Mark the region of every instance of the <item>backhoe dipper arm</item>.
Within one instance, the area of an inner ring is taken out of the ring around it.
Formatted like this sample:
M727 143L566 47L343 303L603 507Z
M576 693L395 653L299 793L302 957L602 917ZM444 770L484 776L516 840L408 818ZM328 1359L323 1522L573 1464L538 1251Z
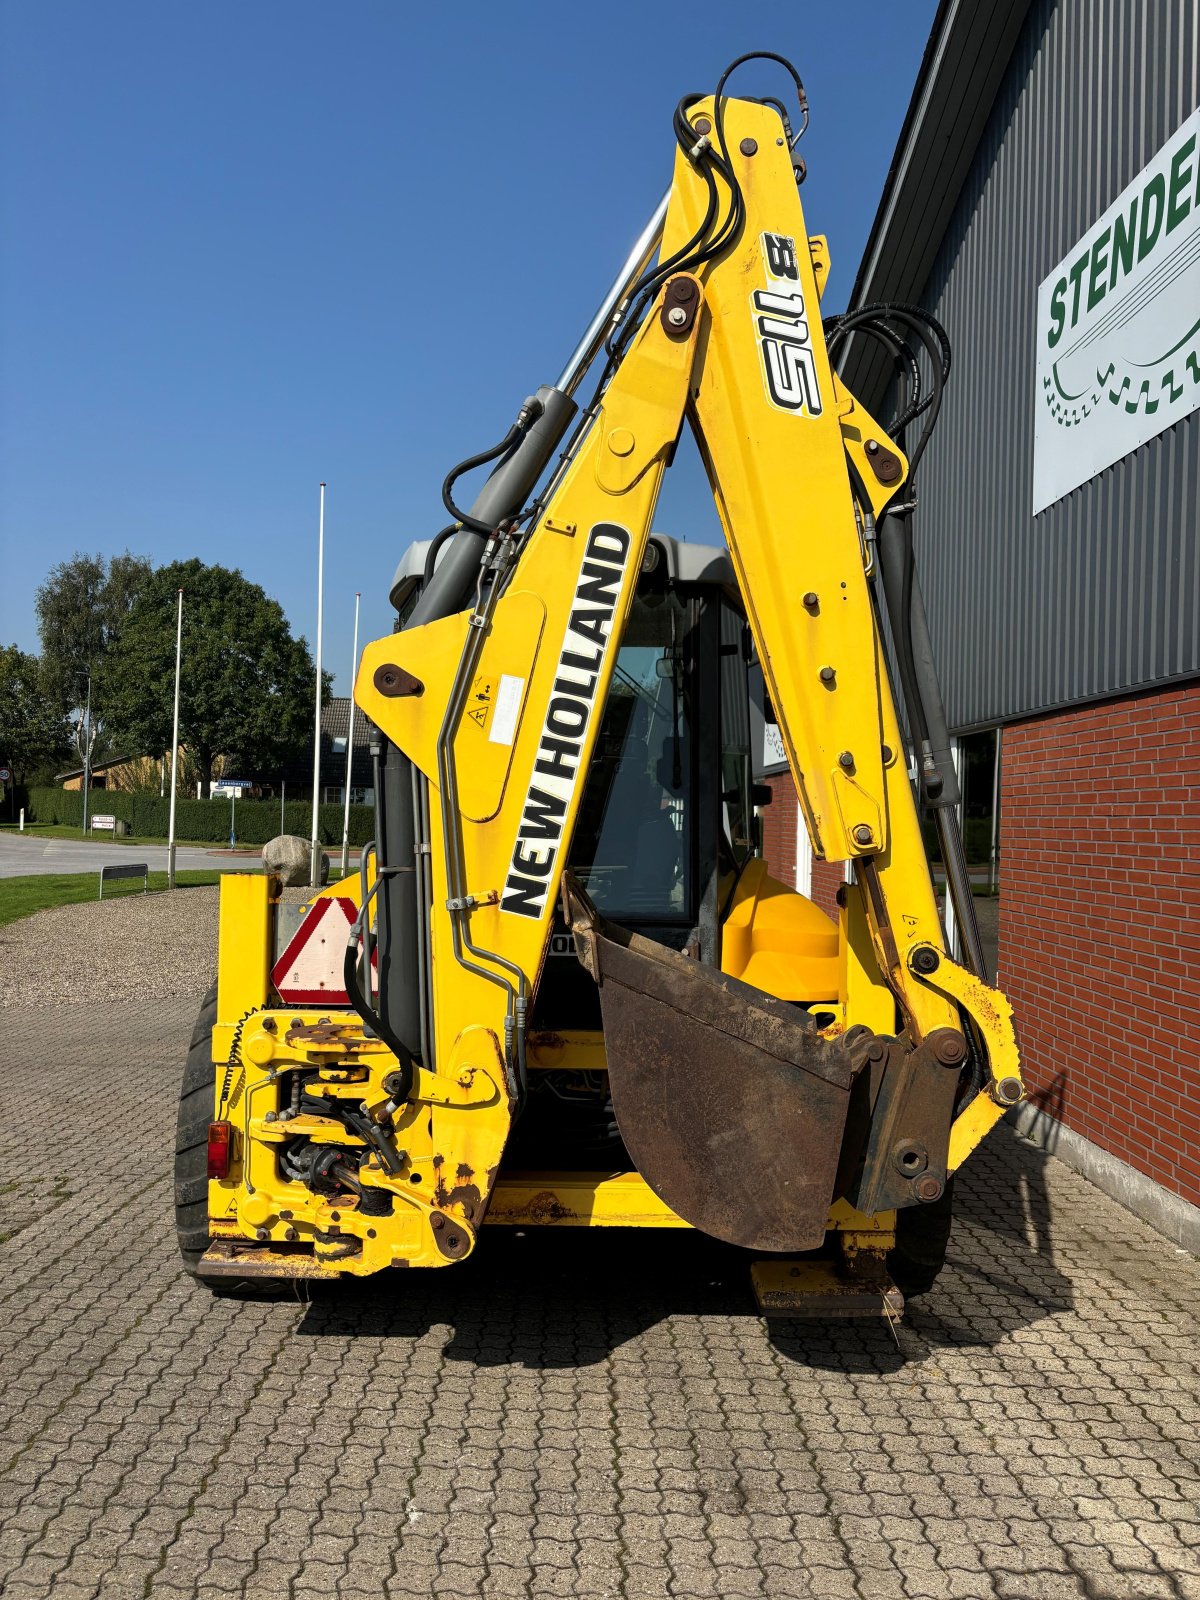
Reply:
M838 383L830 368L820 319L817 265L825 272L824 242L810 246L782 121L770 106L729 99L723 107L727 158L742 192L746 218L737 242L703 272L705 308L690 410L815 851L829 860L853 860L864 888L875 953L917 1041L934 1028L957 1025L956 1009L914 977L904 960L910 944L942 947L942 937L867 580L865 550L847 465L847 453L880 507L902 485L906 464L885 433ZM664 255L697 228L707 199L706 187L681 151L663 245ZM711 99L690 108L692 125L712 130L715 117Z

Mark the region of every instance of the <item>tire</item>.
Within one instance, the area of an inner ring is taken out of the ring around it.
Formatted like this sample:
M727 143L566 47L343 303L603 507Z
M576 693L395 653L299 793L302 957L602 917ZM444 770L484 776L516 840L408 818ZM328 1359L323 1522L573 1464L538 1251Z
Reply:
M213 1118L216 1073L224 1071L212 1061L212 1036L217 1014L217 988L215 982L204 998L193 1033L183 1074L178 1111L174 1180L176 1234L185 1271L218 1298L272 1300L282 1298L307 1298L305 1286L286 1280L207 1277L201 1269L201 1258L209 1246L207 1154L208 1127Z
M953 1219L953 1179L949 1179L942 1197L931 1204L908 1207L897 1212L897 1243L889 1254L887 1265L893 1281L907 1300L930 1292L945 1263Z
M199 1263L210 1242L208 1219L207 1143L209 1122L213 1119L215 1071L212 1055L212 1034L216 1019L217 992L215 983L205 996L193 1033L184 1069L178 1111L174 1176L175 1219L177 1238L185 1270L193 1277L199 1277Z

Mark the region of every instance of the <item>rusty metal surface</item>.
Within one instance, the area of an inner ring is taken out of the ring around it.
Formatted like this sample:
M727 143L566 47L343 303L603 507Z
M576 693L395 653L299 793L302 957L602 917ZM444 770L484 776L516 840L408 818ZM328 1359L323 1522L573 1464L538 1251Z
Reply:
M861 1210L869 1214L938 1200L947 1180L949 1140L965 1047L962 1035L951 1029L935 1029L914 1052L892 1047L872 1111L863 1166L850 1187L849 1199Z
M381 695L388 697L398 697L421 696L424 692L424 683L410 672L394 663L385 663L376 669L373 679L374 686Z
M451 1261L466 1258L474 1241L474 1236L471 1230L463 1224L455 1224L444 1212L436 1211L429 1218L436 1246L442 1255Z
M447 1186L444 1168L444 1157L440 1154L433 1157L433 1165L436 1181L433 1197L434 1203L439 1210L446 1211L452 1206L458 1206L465 1221L474 1223L484 1211L484 1198L478 1184L473 1181L475 1175L474 1170L466 1163L458 1164L453 1186Z
M821 1245L833 1192L853 1073L851 1054L841 1043L822 1040L805 1012L648 940L603 922L574 882L566 886L569 915L581 958L599 982L612 1098L621 1135L639 1173L672 1209L699 1229L734 1245L769 1251L807 1250Z
M323 1265L308 1248L288 1249L280 1246L268 1247L217 1239L203 1255L203 1272L206 1278L251 1279L295 1279L300 1280L341 1277L341 1271L335 1267Z
M357 1047L362 1043L362 1030L357 1018L354 1022L334 1021L328 1017L322 1017L317 1022L308 1024L296 1021L290 1025L284 1037L284 1044L293 1047L312 1045L340 1045L346 1048Z
M798 1320L867 1319L897 1321L903 1316L905 1302L902 1293L891 1280L882 1263L865 1259L853 1273L841 1270L832 1262L820 1260L755 1262L751 1270L752 1287L760 1310L766 1317L785 1317Z

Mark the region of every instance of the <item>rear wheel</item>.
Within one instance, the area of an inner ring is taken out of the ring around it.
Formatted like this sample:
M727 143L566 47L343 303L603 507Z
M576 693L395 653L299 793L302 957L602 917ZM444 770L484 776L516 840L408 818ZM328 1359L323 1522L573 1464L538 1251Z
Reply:
M894 1282L907 1300L931 1291L945 1263L952 1224L953 1206L953 1182L951 1178L939 1200L928 1204L904 1208L897 1213L896 1243L888 1258L888 1268Z
M178 1111L174 1182L176 1232L184 1269L217 1296L228 1298L275 1298L288 1291L289 1285L271 1281L206 1276L200 1262L209 1245L207 1156L208 1128L213 1118L216 1069L212 1057L212 1036L217 1014L217 991L215 983L205 996L195 1027L183 1075Z
M214 1066L212 1058L212 1034L216 1019L217 991L215 983L205 996L195 1027L183 1074L178 1113L174 1181L176 1231L184 1268L193 1276L199 1276L200 1259L209 1245L207 1155L208 1126L214 1115Z

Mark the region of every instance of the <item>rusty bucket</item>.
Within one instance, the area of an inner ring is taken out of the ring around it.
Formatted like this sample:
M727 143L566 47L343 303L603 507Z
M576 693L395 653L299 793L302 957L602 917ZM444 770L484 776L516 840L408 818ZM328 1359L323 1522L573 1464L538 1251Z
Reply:
M691 1225L724 1241L759 1251L798 1251L821 1247L836 1178L854 1071L847 1049L839 1042L822 1039L805 1011L603 919L570 875L564 881L564 899L579 958L599 986L611 1095L620 1132L636 1168L654 1192Z

